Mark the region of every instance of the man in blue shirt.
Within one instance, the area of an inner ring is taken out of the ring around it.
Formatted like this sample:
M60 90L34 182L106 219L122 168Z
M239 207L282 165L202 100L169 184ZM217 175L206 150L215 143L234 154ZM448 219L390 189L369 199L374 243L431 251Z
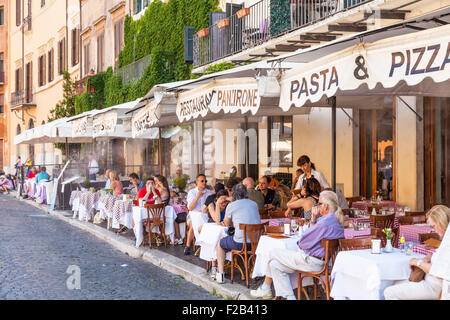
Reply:
M42 167L40 172L36 175L36 183L38 183L42 180L50 180L50 176L49 175L46 171L46 167Z
M308 271L320 271L323 267L325 256L325 248L321 246L321 239L337 239L344 238L344 216L340 207L337 195L333 192L329 190L320 192L319 202L319 206L313 208L312 216L309 229L303 235L297 244L299 248L298 252L286 249L278 249L270 251L270 255L266 272L266 276L263 284L256 290L251 290L250 295L254 298L259 298L268 299L272 298L271 285L273 281L276 296L284 297L288 300L295 300L289 275L299 270Z
M145 186L145 182L139 179L139 177L136 173L132 173L129 175L129 179L134 188L131 193L134 194L138 195L140 190L144 188Z

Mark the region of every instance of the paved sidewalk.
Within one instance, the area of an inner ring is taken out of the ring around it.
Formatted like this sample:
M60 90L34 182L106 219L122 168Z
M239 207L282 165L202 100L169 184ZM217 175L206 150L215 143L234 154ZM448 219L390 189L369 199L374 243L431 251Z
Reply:
M127 254L132 257L142 259L166 270L174 274L181 276L186 280L201 287L206 290L226 299L243 300L248 300L252 299L249 295L249 289L245 286L235 283L231 284L229 281L224 284L219 284L211 280L205 268L182 259L157 249L150 249L147 247L142 247L136 248L133 240L129 237L124 237L91 222L80 221L77 219L73 219L71 211L50 210L48 205L37 204L36 202L24 199L19 200L37 208L74 226L90 233L107 242L122 252ZM11 192L10 196L15 197L15 192Z

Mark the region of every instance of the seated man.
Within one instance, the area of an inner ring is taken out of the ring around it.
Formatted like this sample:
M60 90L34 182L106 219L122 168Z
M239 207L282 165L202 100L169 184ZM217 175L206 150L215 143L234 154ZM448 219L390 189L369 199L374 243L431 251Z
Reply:
M9 191L13 189L13 185L9 179L7 179L5 175L1 175L3 176L0 176L0 191L3 193L9 193Z
M271 178L267 176L264 176L259 179L259 183L258 188L260 190L264 197L264 205L265 209L273 209L277 206L275 205L280 202L279 196L278 196L274 190L269 188L269 185L271 181Z
M320 271L323 267L325 255L325 248L321 246L321 239L335 239L344 238L344 216L338 204L338 197L333 191L322 191L320 194L318 207L314 207L310 224L310 228L303 234L302 238L298 241L299 251L295 251L284 249L277 249L270 252L266 275L264 282L257 290L251 290L250 294L254 298L261 298L268 299L272 298L271 285L273 281L276 296L283 297L289 300L295 300L295 297L290 279L290 274L295 273L299 270L316 272L314 271Z
M28 172L26 177L28 178L26 179L31 179L36 177L37 171L35 167L31 167L33 168Z
M248 199L248 195L246 187L242 184L236 184L232 190L232 202L227 205L223 222L224 225L229 227L234 225L235 231L233 236L227 236L221 239L217 247L217 265L218 271L216 274L215 279L217 283L224 283L224 268L226 252L233 250L242 250L244 239L244 231L240 229L240 224L261 224L260 217L257 205L254 201ZM247 248L250 248L250 239L247 238Z
M197 236L199 232L198 228L204 223L208 221L208 216L201 212L207 197L213 194L211 190L206 189L206 184L207 182L205 174L199 174L197 177L195 184L196 184L196 188L191 189L188 193L187 197L188 211L189 209L188 222L189 230L186 239L186 246L184 250L184 255L189 255L191 252L191 248L190 246L193 239Z
M252 177L248 177L243 180L243 184L247 189L248 195L248 199L249 199L257 203L259 211L264 209L264 198L263 194L255 189L255 182Z
M36 183L38 183L42 180L50 180L50 176L49 175L46 171L46 167L42 167L40 172L36 175Z
M130 192L130 194L135 195L139 194L139 193L142 189L146 187L146 183L145 185L144 181L140 180L139 176L135 173L131 173L129 176L129 180L130 182L134 187Z

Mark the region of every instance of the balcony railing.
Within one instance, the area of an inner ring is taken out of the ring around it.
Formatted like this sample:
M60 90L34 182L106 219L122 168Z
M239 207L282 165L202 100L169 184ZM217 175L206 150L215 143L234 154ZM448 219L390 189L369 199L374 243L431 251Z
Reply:
M11 95L11 106L14 107L26 104L33 104L33 96L31 88L30 89L13 92Z
M140 79L144 71L150 63L151 57L151 55L148 55L134 62L119 69L115 70L115 74L117 75L121 75L122 77L122 83L125 84L134 84L136 81Z
M248 14L238 18L238 13L216 23L205 30L201 37L198 33L194 35L193 41L194 51L194 68L199 67L250 48L257 46L281 35L300 28L311 25L319 21L327 18L335 14L374 0L262 0L247 9Z

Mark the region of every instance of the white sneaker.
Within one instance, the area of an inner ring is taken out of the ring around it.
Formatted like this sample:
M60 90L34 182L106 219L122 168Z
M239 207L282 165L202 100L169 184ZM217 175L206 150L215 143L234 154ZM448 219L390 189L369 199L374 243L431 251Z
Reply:
M216 266L212 266L211 268L210 275L211 279L214 280L216 279L217 268Z
M225 282L224 279L224 274L222 273L217 272L215 275L215 281L220 284L223 284Z
M272 294L271 289L265 290L264 290L260 287L258 287L258 289L250 291L250 296L254 298L271 299L272 299Z

